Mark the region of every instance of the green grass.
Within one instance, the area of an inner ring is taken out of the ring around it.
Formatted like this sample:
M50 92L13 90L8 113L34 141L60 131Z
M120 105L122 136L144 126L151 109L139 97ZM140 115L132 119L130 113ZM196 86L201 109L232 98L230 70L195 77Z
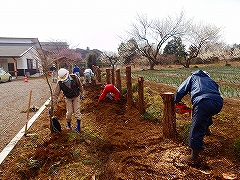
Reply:
M202 68L201 69L208 72L213 80L215 80L219 85L219 89L222 96L231 98L240 99L240 67L238 66L211 66L207 67L207 66ZM160 83L166 84L175 87L177 87L190 75L192 74L190 73L197 70L201 68L180 68L182 69L161 69L155 70L137 71L133 71L132 74L134 78L140 77L140 76L147 80L155 82Z

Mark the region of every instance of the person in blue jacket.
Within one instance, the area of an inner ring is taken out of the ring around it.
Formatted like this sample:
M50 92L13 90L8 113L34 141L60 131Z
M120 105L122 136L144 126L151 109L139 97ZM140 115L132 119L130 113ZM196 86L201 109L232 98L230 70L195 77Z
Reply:
M75 73L79 78L80 76L80 69L75 63L73 70L72 69L74 75Z
M199 153L204 149L203 144L203 139L207 132L209 127L213 123L212 116L220 112L223 106L223 99L220 94L218 85L210 76L206 71L201 70L197 70L190 75L177 89L176 93L174 97L174 103L180 102L184 96L190 93L190 96L193 107L192 114L192 119L189 136L189 144L192 150L191 155L184 157L185 160L196 161L198 160Z

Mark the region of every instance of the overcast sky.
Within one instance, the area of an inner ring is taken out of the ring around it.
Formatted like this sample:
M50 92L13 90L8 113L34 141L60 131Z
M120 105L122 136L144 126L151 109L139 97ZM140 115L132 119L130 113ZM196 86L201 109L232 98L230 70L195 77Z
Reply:
M148 17L161 19L169 15L174 17L182 11L185 11L185 17L192 18L197 22L201 20L207 23L212 23L221 28L222 26L225 40L229 44L235 43L240 44L240 25L239 20L240 0L1 0L0 7L0 37L25 37L38 38L40 42L52 40L62 40L66 41L73 47L96 49L108 51L116 51L122 40L118 37L123 35L125 31L130 29L130 23L136 19L137 14L147 14Z

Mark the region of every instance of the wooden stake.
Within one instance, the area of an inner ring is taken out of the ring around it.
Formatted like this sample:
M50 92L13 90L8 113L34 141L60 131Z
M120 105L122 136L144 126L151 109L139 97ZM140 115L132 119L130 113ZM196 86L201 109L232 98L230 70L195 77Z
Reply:
M111 72L112 84L115 85L115 69L113 68L112 67Z
M139 77L138 80L138 107L140 114L144 114L145 113L144 102L144 88L143 84L144 80L143 77Z
M110 69L106 69L106 83L109 84L111 83L110 79L111 75Z
M32 94L32 90L30 90L29 100L28 105L27 113L26 120L25 131L24 135L27 136L27 129L29 117L30 109L31 100Z
M171 138L175 139L176 137L176 116L174 108L174 93L168 92L161 94L161 96L163 100L164 104L163 121L162 120L163 126L163 134L165 138Z
M126 67L126 79L127 83L126 81L127 85L127 105L128 107L132 107L133 105L133 100L132 89L132 85L131 70L131 66L127 66L129 67Z
M122 93L122 89L121 78L120 71L119 67L116 71L116 85L117 89L121 92L119 93Z

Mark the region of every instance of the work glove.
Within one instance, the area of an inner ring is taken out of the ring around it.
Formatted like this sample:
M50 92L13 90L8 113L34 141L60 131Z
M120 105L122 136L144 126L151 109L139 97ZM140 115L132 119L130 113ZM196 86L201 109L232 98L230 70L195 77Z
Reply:
M52 115L53 113L54 107L52 105L49 109L49 115Z
M82 100L84 100L84 95L82 93L80 96L81 101Z

